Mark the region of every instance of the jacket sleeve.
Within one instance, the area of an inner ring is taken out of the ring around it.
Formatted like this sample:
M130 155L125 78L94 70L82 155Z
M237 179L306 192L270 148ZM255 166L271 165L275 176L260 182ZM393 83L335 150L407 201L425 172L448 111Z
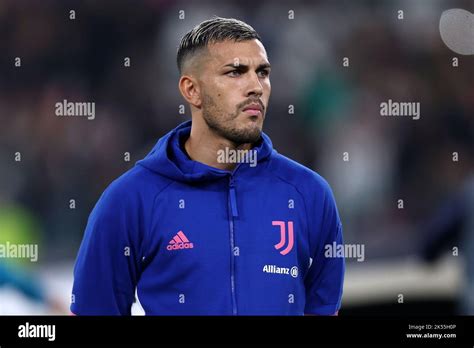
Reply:
M97 203L90 215L74 268L74 281L71 299L71 310L74 315L130 315L138 276L138 255L137 228L138 224L136 215L137 204L133 203L126 191L115 181L106 190Z
M344 257L339 257L333 253L326 253L326 249L343 244L342 226L332 192L328 184L325 182L323 193L316 195L315 199L319 198L319 202L315 204L319 213L312 209L314 219L310 227L312 236L317 236L317 241L313 239L312 261L305 279L306 297L305 314L330 315L336 314L341 305L345 267L345 262Z

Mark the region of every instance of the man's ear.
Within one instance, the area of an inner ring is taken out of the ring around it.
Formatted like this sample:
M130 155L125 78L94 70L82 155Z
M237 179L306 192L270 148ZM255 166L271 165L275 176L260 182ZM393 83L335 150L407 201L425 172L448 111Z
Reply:
M196 78L192 76L188 75L182 75L179 81L179 89L182 95L187 102L193 106L200 108L202 100L201 99L201 90L198 82Z

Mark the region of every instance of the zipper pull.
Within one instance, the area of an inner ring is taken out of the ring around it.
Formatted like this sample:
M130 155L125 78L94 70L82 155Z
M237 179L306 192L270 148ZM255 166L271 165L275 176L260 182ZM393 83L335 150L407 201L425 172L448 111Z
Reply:
M232 215L234 217L238 217L238 213L236 195L234 183L232 175L230 178L229 187L230 200Z

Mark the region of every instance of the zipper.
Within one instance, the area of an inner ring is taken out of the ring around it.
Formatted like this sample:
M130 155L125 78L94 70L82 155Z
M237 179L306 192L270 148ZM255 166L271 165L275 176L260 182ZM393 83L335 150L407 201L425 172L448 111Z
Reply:
M238 217L238 213L236 201L235 188L233 173L229 176L229 206L231 215L229 220L230 234L231 259L231 285L232 303L233 315L237 315L237 306L235 286L235 260L234 249L235 245L234 232L234 218Z
M238 215L237 205L236 198L235 187L234 182L232 174L229 179L229 192L230 204L231 208L232 218L234 218L238 217Z

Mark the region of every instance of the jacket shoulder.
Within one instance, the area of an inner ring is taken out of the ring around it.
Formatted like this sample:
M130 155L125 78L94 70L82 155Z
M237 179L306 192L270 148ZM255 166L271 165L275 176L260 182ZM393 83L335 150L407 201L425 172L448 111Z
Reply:
M134 200L138 198L146 198L150 199L163 190L173 182L170 179L156 174L141 166L136 165L111 182L105 190L104 195L119 199L126 201L130 200Z
M315 171L279 153L275 153L272 157L269 167L270 171L281 180L293 185L297 190L303 193L326 192L331 191L328 181Z

